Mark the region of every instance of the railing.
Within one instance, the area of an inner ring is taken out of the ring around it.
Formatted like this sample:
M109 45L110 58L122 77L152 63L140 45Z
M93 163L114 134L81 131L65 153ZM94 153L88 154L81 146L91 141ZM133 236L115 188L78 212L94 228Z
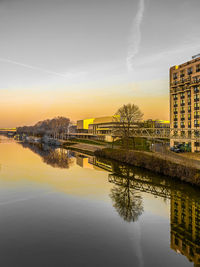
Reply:
M192 139L196 140L196 139L200 140L200 129L192 128L186 128L185 130L185 125L184 125L180 128L176 127L172 128L135 128L131 130L131 137L141 137L151 139ZM114 137L118 137L121 135L113 134L111 135ZM184 132L184 136L181 136L180 132ZM188 137L188 132L191 136L192 137ZM199 123L198 126L194 125L196 126L194 127L199 127ZM178 135L177 133L178 131Z

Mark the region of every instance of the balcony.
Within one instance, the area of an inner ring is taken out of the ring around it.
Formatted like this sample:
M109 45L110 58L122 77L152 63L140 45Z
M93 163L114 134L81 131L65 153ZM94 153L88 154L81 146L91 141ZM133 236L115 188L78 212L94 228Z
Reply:
M191 81L192 86L193 85L198 84L200 81L200 79L198 78L194 79Z
M187 83L190 83L191 79L190 77L184 80L186 81L183 82Z

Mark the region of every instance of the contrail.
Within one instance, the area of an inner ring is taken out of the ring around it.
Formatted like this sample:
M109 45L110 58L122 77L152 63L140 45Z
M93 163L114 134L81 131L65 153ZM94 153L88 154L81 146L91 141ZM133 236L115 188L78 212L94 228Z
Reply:
M48 74L54 75L65 78L68 78L69 77L68 73L67 75L59 73L45 69L39 67L26 64L19 62L4 58L0 58L0 61L3 62L14 64L22 67L28 68L30 69L39 71L44 72Z
M144 0L139 0L139 5L137 13L135 18L133 22L133 28L132 26L131 36L129 42L127 58L127 66L129 71L133 70L133 63L134 57L138 54L141 41L141 32L140 27L143 19L145 6Z

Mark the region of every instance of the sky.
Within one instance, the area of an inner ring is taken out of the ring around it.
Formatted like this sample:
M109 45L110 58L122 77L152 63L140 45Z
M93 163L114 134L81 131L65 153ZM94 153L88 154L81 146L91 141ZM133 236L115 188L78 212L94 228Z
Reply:
M40 120L61 116L69 117L74 122L79 119L113 115L122 104L132 103L138 105L144 114L144 119L169 119L169 66L180 64L191 59L193 55L200 53L200 37L199 30L200 22L199 18L200 0L55 0L0 0L0 127L12 127L33 124Z

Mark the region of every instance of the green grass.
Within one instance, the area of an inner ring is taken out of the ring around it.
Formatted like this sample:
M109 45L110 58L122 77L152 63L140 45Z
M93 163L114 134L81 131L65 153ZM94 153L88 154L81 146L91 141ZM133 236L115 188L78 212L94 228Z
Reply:
M150 144L145 138L135 137L133 143L133 138L130 138L128 142L128 149L133 150L145 151L149 151L150 150L149 147L150 149ZM117 146L118 146L118 147L123 149L124 147L123 140L121 139L117 139L119 140L114 141L114 147Z
M68 140L74 143L81 143L90 144L103 146L107 144L107 142L94 140L84 139L70 139Z

